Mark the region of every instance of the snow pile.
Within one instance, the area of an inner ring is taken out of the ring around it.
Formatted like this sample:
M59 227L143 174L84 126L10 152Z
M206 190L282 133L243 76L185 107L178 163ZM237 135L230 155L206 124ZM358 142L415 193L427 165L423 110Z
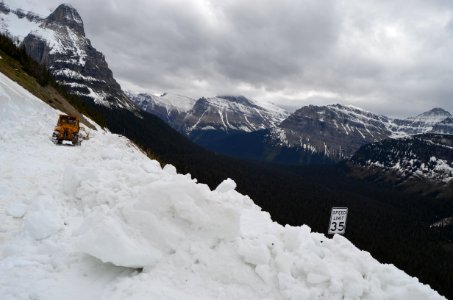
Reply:
M341 235L330 239L321 234L312 233L309 227L284 227L271 221L269 214L261 211L250 198L236 192L234 181L227 179L212 191L187 175L177 174L175 168L168 165L163 168L156 162L150 160L125 139L108 133L91 132L92 138L80 147L55 146L48 139L58 114L0 74L0 124L4 130L0 132L0 291L3 299L444 299L434 291L392 266L380 264L367 253L359 250Z

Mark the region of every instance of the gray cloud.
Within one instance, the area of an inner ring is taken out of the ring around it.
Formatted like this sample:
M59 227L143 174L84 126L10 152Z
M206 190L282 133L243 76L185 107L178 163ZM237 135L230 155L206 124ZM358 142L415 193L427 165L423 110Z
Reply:
M78 9L85 23L85 31L95 47L104 53L116 77L124 87L154 92L174 92L198 97L229 93L239 94L287 106L297 106L340 102L359 106L376 112L400 116L414 115L437 105L453 111L452 86L453 62L450 58L453 52L453 6L451 1L441 0L430 1L416 0L410 2L399 0L368 1L364 0L279 0L228 0L220 1L198 0L138 0L132 1L110 0L72 0L71 4ZM55 0L14 0L14 5L37 10L41 13L46 13L61 3Z

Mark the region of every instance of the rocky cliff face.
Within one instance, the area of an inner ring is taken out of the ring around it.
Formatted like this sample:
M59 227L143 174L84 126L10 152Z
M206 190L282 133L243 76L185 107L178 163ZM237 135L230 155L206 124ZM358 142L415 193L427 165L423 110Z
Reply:
M81 36L85 36L84 28L82 19L78 13L75 8L67 4L63 4L58 6L56 10L49 15L44 21L43 25L47 28L51 28L58 29L59 26L64 26Z
M398 126L392 130L410 135L420 134L427 133L434 133L453 134L453 127L450 127L451 121L446 120L452 118L452 115L447 111L441 108L434 108L429 111L423 113L415 117L411 117L404 119L395 119L394 123Z
M258 105L251 100L241 96L220 96L211 98L202 98L197 101L192 109L184 119L186 130L189 132L196 130L219 130L227 132L230 131L239 131L250 132L277 126L284 118L287 114L282 110L276 110L272 111Z
M298 110L286 119L277 127L272 130L268 136L271 143L277 144L282 146L298 148L315 152L322 153L334 159L341 159L350 156L362 145L389 137L392 133L389 128L392 122L387 117L381 116L353 107L336 104L337 105L319 106L309 105Z
M426 194L430 193L434 196L453 196L453 135L427 134L422 134L399 139L387 139L379 142L366 145L360 148L351 158L348 162L351 173L357 177L390 183L402 188Z
M453 118L451 117L449 117L433 125L431 130L429 131L431 132L441 134L446 134L453 135Z
M129 94L130 97L135 103L141 109L158 116L179 131L189 135L197 131L219 131L225 133L241 131L248 132L274 127L278 125L287 115L286 111L276 108L270 110L260 106L248 98L241 96L221 96L209 98L203 97L197 100L192 98L178 95L165 94L161 96L157 96L142 94L135 95Z
M334 159L349 158L363 145L383 140L389 138L394 138L426 133L453 134L453 119L450 113L440 108L435 108L418 116L405 119L394 119L371 113L355 107L336 104L325 106L307 106L298 110L287 118L277 127L271 130L268 135L271 143L283 146L311 150L318 153L322 153Z
M58 82L68 87L71 92L84 97L102 105L133 109L134 105L130 101L114 78L112 72L109 68L104 56L92 46L90 40L85 36L83 22L76 9L67 4L60 5L45 19L32 14L10 9L3 4L0 8L0 30L14 39L19 45L23 46L28 54L36 61L47 66Z
M128 96L135 105L140 109L144 111L157 116L175 129L181 132L184 132L184 119L188 113L193 107L196 101L195 99L188 97L179 95L169 94L166 93L160 96L151 95L144 93L135 94L127 91Z
M373 166L388 170L394 170L401 173L402 176L419 176L436 179L447 182L453 179L453 136L448 135L428 134L423 134L400 139L390 139L366 145L360 148L350 160L359 166Z

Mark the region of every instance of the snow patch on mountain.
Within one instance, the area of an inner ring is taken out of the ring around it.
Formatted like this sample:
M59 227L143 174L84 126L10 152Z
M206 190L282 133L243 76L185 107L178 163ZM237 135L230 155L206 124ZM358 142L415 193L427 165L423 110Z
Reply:
M65 4L59 6L46 18L42 18L29 12L25 13L19 9L10 9L4 3L0 3L0 31L13 39L18 46L24 47L28 55L41 64L45 65L59 83L68 86L70 92L92 100L97 104L108 106L112 106L134 110L134 107L113 77L112 73L107 64L103 55L92 46L90 40L85 37L83 22L77 11L72 6Z
M318 106L311 105L303 107L292 114L287 118L275 129L270 130L267 136L271 144L278 146L283 146L308 150L318 153L321 153L332 159L342 159L350 156L362 145L371 142L376 141L389 136L391 123L389 119L354 107L335 104L336 105ZM284 136L284 140L280 139Z
M10 10L9 13L0 14L1 30L14 40L15 40L18 46L24 41L25 37L31 33L45 40L50 49L50 54L77 52L84 51L76 44L80 38L71 29L67 28L62 24L54 23L48 21L44 18L40 18L33 20L31 20L19 14L20 10ZM71 16L66 16L65 19L72 20ZM69 6L67 3L65 6Z
M450 182L453 178L453 163L449 163L447 160L439 159L434 156L432 156L428 162L423 162L416 158L406 159L405 157L393 162L395 163L389 168L397 171L402 174L407 174L409 168L412 176L424 177L428 179L435 180L438 182L442 182L446 183ZM378 163L385 168L387 167L382 163L374 162L375 166ZM371 160L368 161L371 163Z
M451 136L446 136L431 134L424 134L411 137L402 138L397 140L385 140L380 142L367 145L358 150L351 160L354 164L362 167L377 168L384 172L396 172L399 176L405 180L412 178L422 178L436 183L445 185L453 180L453 140Z
M413 135L427 133L434 133L453 134L452 115L448 112L440 108L435 108L427 112L421 114L415 117L411 117L404 119L395 119L394 122L397 125L394 131L395 134L400 133L404 133L408 135Z
M325 106L319 106L311 105L303 107L292 114L281 123L277 128L270 130L268 137L272 145L300 148L307 144L314 148L314 152L323 153L327 156L336 159L350 158L361 146L389 138L401 139L417 134L428 133L453 134L453 119L450 113L440 108L433 109L416 117L404 119L393 119L382 115L378 115L360 108L349 105L334 104Z
M256 104L264 108L269 111L273 112L278 115L282 115L287 117L289 115L288 111L280 107L274 103L272 102L261 101L257 102L256 100Z
M163 102L170 105L180 112L186 112L190 110L192 108L196 101L196 99L181 95L168 93L163 93L160 97L162 101Z
M447 111L441 108L434 108L429 111L421 114L415 117L410 117L406 119L415 122L422 122L426 124L433 125L442 121L447 118L452 117L452 115Z
M275 127L288 115L285 111L274 108L272 110L268 110L252 100L242 96L229 96L225 95L221 96L207 98L203 97L198 99L191 111L189 111L183 122L186 128L187 133L197 130L204 130L213 128L217 130L221 130L226 132L231 131L239 131L250 132Z
M0 75L0 166L0 293L4 299L277 299L338 299L345 298L392 299L445 299L436 292L391 265L380 264L368 253L359 250L343 237L337 235L330 239L321 234L313 233L308 226L295 227L278 225L248 197L237 193L234 181L227 179L214 190L187 175L178 174L173 166L160 167L159 163L149 159L125 138L101 131L91 132L91 138L79 147L55 146L49 138L58 113L4 76Z
M13 39L18 46L27 35L31 32L38 30L40 25L40 21L31 21L24 17L19 17L15 11L10 11L7 13L0 14L0 25L1 31Z
M144 93L135 94L132 92L128 91L127 94L132 101L142 110L151 112L158 107L163 107L167 112L169 116L171 112L185 113L192 109L196 101L196 99L176 94L163 93L161 96L151 95Z
M220 96L208 98L203 97L197 100L186 96L176 95L166 93L161 96L157 96L145 94L134 94L130 92L128 94L131 100L141 109L157 116L179 131L189 135L193 132L199 130L218 130L226 132L235 131L241 131L250 132L277 126L287 115L285 111L271 105L266 105L271 109L266 109L252 100L242 96Z

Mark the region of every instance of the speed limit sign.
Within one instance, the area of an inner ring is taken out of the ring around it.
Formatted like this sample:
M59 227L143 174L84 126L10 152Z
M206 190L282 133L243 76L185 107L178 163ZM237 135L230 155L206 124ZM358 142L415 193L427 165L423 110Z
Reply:
M328 232L328 234L343 234L345 233L348 208L342 207L333 207L331 213L330 222Z

